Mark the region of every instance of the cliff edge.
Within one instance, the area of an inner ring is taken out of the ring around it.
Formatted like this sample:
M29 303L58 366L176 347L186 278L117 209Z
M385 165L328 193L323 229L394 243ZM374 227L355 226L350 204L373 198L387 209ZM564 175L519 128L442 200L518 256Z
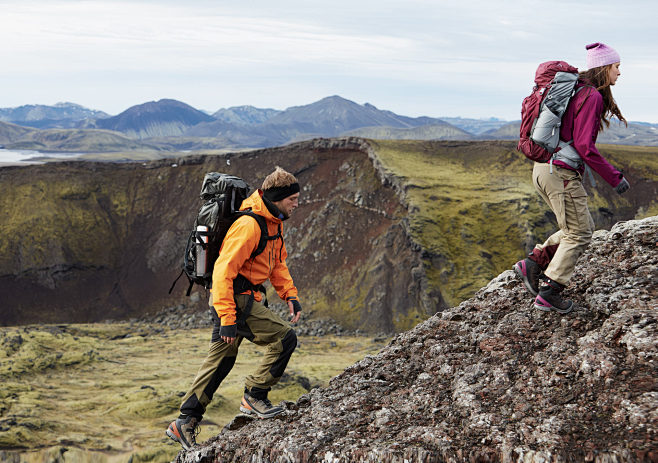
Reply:
M562 462L572 461L623 462L656 461L658 457L658 280L658 216L616 224L611 230L597 232L587 252L580 258L574 278L565 293L578 305L575 311L565 316L533 310L532 299L511 270L502 273L468 301L440 313L393 339L382 351L351 366L322 389L314 389L294 403L285 403L286 413L274 420L252 421L238 417L216 437L177 457L177 462L364 462L441 461Z

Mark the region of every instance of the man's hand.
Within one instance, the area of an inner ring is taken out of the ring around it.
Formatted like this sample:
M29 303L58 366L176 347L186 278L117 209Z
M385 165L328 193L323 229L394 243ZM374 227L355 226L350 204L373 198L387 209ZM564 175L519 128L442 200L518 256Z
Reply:
M629 182L623 176L620 182L615 189L618 194L622 194L627 191L630 187L630 186Z
M220 328L220 336L222 340L228 344L232 344L236 340L237 334L237 325L222 325Z
M287 302L289 307L291 318L290 323L295 323L300 319L302 309L300 304L296 297L288 297Z

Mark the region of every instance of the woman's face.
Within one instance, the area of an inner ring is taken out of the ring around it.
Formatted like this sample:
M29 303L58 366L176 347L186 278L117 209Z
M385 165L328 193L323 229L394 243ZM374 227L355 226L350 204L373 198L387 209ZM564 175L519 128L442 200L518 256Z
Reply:
M609 69L608 79L610 83L610 85L615 85L615 84L617 80L620 75L620 72L619 68L621 63L617 62L619 63L612 64Z

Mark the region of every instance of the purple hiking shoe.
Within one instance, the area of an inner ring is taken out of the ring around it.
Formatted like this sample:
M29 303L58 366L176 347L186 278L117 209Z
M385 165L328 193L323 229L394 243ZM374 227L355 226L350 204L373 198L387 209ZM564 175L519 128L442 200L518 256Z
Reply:
M543 311L554 311L563 314L567 314L573 310L573 303L571 300L563 299L560 293L564 290L565 286L552 280L547 278L547 284L541 288L534 302L534 307Z
M533 296L537 296L539 292L539 284L542 271L538 264L529 258L525 258L515 264L513 268L515 272L522 280L526 288Z

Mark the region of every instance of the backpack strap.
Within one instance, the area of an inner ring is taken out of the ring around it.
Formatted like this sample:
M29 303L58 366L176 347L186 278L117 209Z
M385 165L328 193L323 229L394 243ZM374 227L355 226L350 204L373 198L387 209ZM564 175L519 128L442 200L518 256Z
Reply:
M575 117L577 116L584 105L584 104L591 94L591 90L588 90L588 91L587 95L583 99L581 103L577 109L574 116ZM582 90L586 88L593 89L594 87L586 84L576 89L574 96Z
M177 282L184 273L184 269L183 269L178 276L173 282L170 288L168 293L171 294Z
M168 292L170 294L171 294L176 284L182 275L185 274L188 279L189 283L188 288L186 292L186 296L190 296L193 286L195 282L186 272L186 268L189 268L190 263L189 260L189 253L191 246L198 242L194 238L200 236L197 231L193 230L189 236L187 242L185 250L183 266L181 272L178 276L173 282ZM203 240L199 239L200 242L205 250L207 248L207 244L203 244ZM196 229L196 225L194 228Z
M251 254L250 258L253 258L262 253L267 245L267 242L279 239L282 239L282 235L281 224L278 225L278 232L274 235L269 235L268 233L267 222L265 218L255 213L249 209L250 210L240 211L239 214L242 215L247 215L255 219L259 226L261 230L261 234L259 242L257 247Z
M588 92L576 110L574 118L578 115L580 111L591 94L591 90L588 90ZM574 96L586 88L593 89L594 87L588 84L584 84L575 89L573 95ZM556 154L559 158L559 152L553 154L549 160L550 168L550 173L553 174L553 162L556 158ZM574 140L572 132L571 140L567 142L560 141L560 144L568 145L572 145ZM593 186L595 186L594 179L590 171L590 176ZM588 167L585 163L586 171ZM569 164L569 162L566 163Z

